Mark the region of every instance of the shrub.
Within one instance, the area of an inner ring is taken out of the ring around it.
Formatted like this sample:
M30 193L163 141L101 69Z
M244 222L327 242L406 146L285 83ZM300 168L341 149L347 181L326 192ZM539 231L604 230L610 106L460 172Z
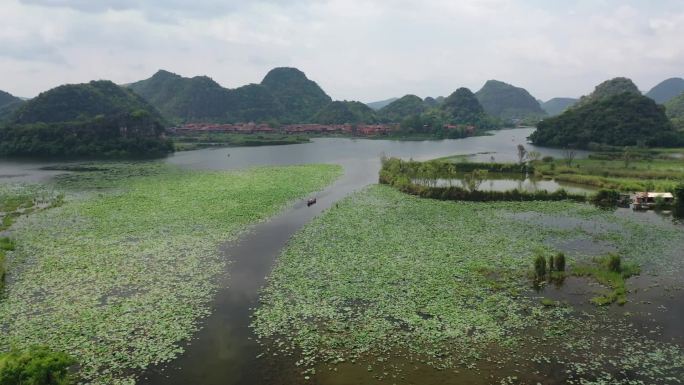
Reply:
M565 271L565 266L566 264L565 257L564 253L560 252L554 257L554 262L556 270L561 272Z
M549 163L553 162L554 158L551 156L544 156L542 159L543 162L545 163Z
M549 272L553 272L555 270L554 267L554 258L553 256L549 256L548 259L548 270Z
M0 385L69 385L74 383L72 376L69 373L68 368L76 362L71 357L63 353L50 351L49 349L42 347L33 347L25 351L11 351L8 353L0 355Z
M537 255L535 258L534 262L535 276L536 279L540 280L544 279L544 278L546 274L546 260L543 255Z
M616 272L620 272L621 270L621 258L619 255L615 254L610 254L607 260L607 266L609 271Z

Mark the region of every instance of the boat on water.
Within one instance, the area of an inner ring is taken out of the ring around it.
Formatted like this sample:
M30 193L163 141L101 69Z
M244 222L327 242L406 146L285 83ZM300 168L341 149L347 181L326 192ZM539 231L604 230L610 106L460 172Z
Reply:
M633 197L632 201L633 209L638 210L646 210L653 209L660 205L664 205L668 206L674 204L674 197L672 193L666 192L637 192Z
M317 203L317 199L315 198L311 198L307 200L307 206L311 206Z

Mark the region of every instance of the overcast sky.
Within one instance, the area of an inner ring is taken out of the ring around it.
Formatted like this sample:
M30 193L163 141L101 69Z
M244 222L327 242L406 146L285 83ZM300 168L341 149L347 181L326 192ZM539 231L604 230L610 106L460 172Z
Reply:
M599 81L618 76L630 76L643 91L668 77L684 77L684 0L623 1L613 0L383 0L53 0L0 0L0 89L27 98L58 85L106 78L123 84L148 77L161 68L186 76L207 75L229 88L260 81L269 69L279 66L298 67L335 99L373 101L411 93L423 96L447 95L462 85L476 91L488 79L499 79L526 88L536 97L544 100L557 96L579 96L590 91Z

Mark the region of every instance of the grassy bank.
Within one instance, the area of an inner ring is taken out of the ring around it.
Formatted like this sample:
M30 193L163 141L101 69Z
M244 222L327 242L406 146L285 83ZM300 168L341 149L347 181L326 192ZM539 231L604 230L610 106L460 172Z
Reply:
M221 242L233 239L252 224L275 214L291 201L322 188L342 173L338 166L321 165L263 168L232 172L185 172L155 163L136 164L90 164L90 171L66 175L57 182L59 188L79 194L70 194L64 205L18 220L11 229L16 248L11 255L6 296L0 303L0 351L39 345L70 354L79 361L81 378L89 383L108 384L130 383L131 370L169 360L184 350L178 342L188 339L197 328L198 320L209 313L217 275L225 270L226 262L216 249Z
M641 222L586 205L567 202L448 202L411 197L386 186L375 186L347 198L298 233L281 256L260 301L253 326L272 355L295 354L305 376L343 362L354 362L374 373L401 376L398 367L384 364L401 358L444 369L485 367L488 374L496 373L495 368L513 365L519 377L538 371L537 361L557 365L559 382L588 383L599 378L609 384L624 381L624 373L636 373L646 383L674 383L684 368L684 353L679 346L660 343L639 335L626 321L611 319L597 309L590 317L565 306L545 308L531 291L532 256L538 251L551 255L563 249L554 245L579 239L607 242L630 263L639 263L650 272L682 268L677 250L684 244L682 231ZM581 253L568 254L569 264L592 261L591 252Z
M625 192L644 191L673 191L684 178L684 158L678 158L684 151L676 152L672 148L668 151L660 151L654 150L630 153L617 152L592 154L591 158L568 161L563 159L556 159L549 161L534 161L534 169L536 175L561 181L587 185L599 188L620 190Z
M201 134L173 135L174 147L176 151L184 151L215 147L246 147L295 144L311 142L307 136L280 134L244 134L222 133L203 133Z

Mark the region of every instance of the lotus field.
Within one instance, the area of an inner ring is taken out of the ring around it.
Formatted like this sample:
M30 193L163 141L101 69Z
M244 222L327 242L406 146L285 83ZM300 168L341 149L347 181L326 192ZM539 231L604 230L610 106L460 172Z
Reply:
M70 354L78 361L79 376L83 382L95 384L117 384L134 383L134 371L155 363L168 361L183 351L181 341L189 339L197 328L199 319L208 314L218 275L226 271L226 262L219 251L219 244L234 239L253 224L271 217L292 201L324 187L341 174L341 167L328 165L257 168L234 172L188 172L155 163L98 165L80 168L80 173L62 175L52 188L67 192L62 206L18 218L10 229L15 250L8 253L6 288L0 299L0 351L39 345Z
M304 377L349 365L360 365L375 377L393 383L404 377L397 362L410 362L444 370L452 381L460 370L478 371L483 366L492 383L544 382L550 379L567 383L679 383L684 376L684 351L681 344L661 336L655 327L645 331L636 327L628 311L633 293L628 293L626 307L591 305L589 295L576 304L544 298L551 289L538 292L532 289L533 255L567 252L569 271L607 251L618 253L625 263L636 264L649 282L667 285L673 297L681 296L682 251L684 247L683 228L622 212L605 211L586 204L563 202L447 202L413 197L386 186L372 186L345 199L298 232L280 258L262 294L262 301L252 324L264 347L275 356L294 355ZM587 279L567 277L579 283L601 287ZM665 311L653 304L649 312ZM571 248L578 244L587 244L592 247Z

